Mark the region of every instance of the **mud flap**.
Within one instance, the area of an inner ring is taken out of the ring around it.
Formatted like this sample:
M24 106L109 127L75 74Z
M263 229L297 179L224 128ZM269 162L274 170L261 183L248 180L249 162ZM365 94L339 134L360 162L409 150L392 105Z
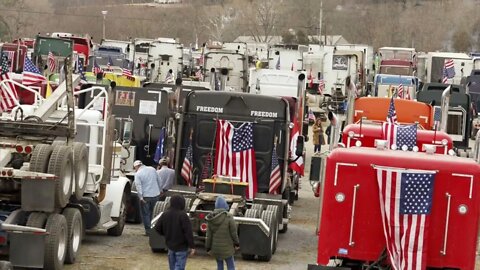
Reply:
M157 252L166 251L167 249L167 247L165 241L165 237L159 234L155 229L151 229L149 232L149 244L153 252Z
M251 218L234 217L234 218L238 225L239 239L241 244L240 246L240 250L242 254L254 255L261 256L271 256L273 251L271 247L271 233L268 227L261 219Z

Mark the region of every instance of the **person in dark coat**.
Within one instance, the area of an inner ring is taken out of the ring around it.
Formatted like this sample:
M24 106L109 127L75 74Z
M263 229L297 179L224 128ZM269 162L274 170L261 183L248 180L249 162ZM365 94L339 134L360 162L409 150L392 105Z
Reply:
M224 270L224 261L226 262L228 270L235 270L234 256L235 250L239 249L239 240L237 232L237 227L232 215L228 211L229 207L224 197L220 196L216 199L214 212L207 215L206 219L207 223L207 233L206 244L205 244L207 252L216 258L218 270Z
M162 214L155 226L155 230L161 235L165 236L166 245L168 249L169 270L184 270L185 268L188 255L193 256L195 253L194 239L193 237L192 226L189 218L185 211L185 199L180 195L173 195L170 200L170 208Z

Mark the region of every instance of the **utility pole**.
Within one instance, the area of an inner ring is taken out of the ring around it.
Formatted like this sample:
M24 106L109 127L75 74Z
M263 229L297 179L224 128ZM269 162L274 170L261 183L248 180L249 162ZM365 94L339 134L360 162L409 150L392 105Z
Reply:
M322 44L322 40L321 42L322 38L321 39L322 35L322 29L323 13L323 1L320 2L320 7L319 24L319 32L318 39L320 47Z

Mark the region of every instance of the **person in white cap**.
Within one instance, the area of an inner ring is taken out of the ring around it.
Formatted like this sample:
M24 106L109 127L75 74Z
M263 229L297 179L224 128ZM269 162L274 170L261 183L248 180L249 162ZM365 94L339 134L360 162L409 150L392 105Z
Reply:
M155 205L159 198L161 191L161 187L160 178L156 172L155 168L149 166L145 166L140 160L136 160L133 165L135 172L135 178L134 183L136 187L137 193L141 202L141 209L144 227L145 229L145 235L147 235L150 229L153 209Z
M161 192L160 200L164 200L165 198L164 192L165 193L166 192L174 185L175 181L175 170L172 169L168 167L169 161L168 157L165 157L159 160L159 168L157 171L157 173L160 179L161 187L160 193Z

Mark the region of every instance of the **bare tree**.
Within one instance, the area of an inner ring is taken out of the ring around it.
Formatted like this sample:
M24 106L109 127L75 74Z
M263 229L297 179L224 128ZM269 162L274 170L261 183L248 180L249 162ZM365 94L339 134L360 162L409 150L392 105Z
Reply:
M276 26L279 20L279 13L278 9L279 1L275 0L251 0L243 14L244 20L247 24L247 29L251 36L253 36L256 41L264 43L271 41L272 37L277 33Z

